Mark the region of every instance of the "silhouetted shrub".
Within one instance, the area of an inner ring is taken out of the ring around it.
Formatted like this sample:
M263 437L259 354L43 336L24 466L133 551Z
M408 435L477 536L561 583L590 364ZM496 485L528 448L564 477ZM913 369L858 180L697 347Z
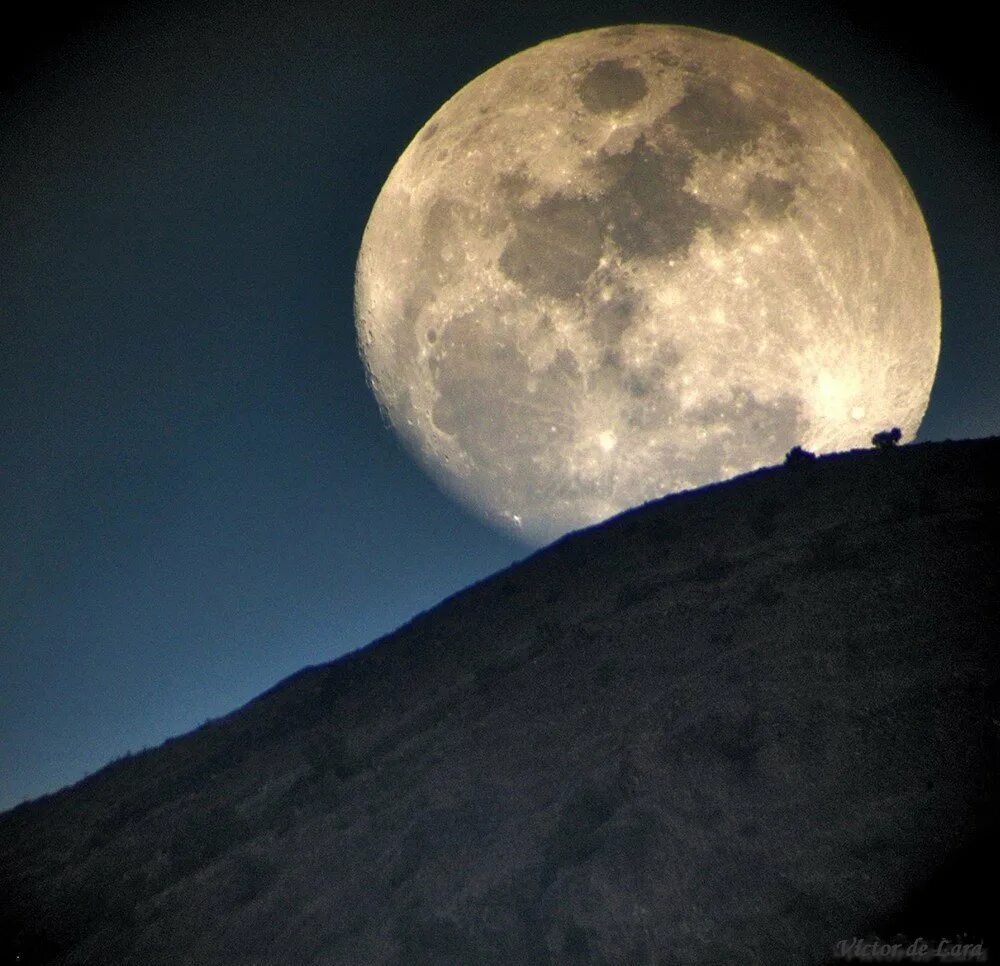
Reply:
M894 427L891 429L878 432L873 435L872 440L872 444L877 448L883 450L888 450L893 448L901 441L902 433L899 427Z
M815 454L798 445L794 446L786 455L785 460L785 466L795 466L813 462L816 458Z

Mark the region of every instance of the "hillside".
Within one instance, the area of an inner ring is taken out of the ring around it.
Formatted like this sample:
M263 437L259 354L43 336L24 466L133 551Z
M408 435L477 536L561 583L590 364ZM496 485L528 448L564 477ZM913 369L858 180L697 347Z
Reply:
M986 931L998 894L979 891L972 873L981 867L995 884L1000 746L1000 663L996 635L1000 584L1000 439L846 453L801 466L769 468L717 486L665 498L559 542L439 604L389 636L328 665L306 668L227 717L106 768L75 786L0 815L0 926L13 937L0 962L121 964L540 963L784 964L826 962L836 941L871 932L933 937Z

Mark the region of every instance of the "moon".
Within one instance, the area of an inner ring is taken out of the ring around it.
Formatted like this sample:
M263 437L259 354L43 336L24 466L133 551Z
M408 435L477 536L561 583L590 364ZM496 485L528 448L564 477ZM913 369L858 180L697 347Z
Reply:
M379 405L411 451L442 486L493 523L536 545L675 490L694 488L776 462L795 444L820 453L870 445L873 432L897 425L912 438L926 410L940 351L940 296L934 252L919 206L889 150L849 105L819 80L773 53L737 38L686 26L633 25L576 32L518 53L468 83L433 115L403 152L379 194L363 234L354 295L359 345Z

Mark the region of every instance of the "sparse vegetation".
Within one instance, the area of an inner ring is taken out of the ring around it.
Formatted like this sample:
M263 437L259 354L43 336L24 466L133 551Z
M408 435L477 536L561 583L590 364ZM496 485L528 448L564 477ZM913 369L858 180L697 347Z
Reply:
M823 472L766 470L742 480L664 501L560 543L344 660L299 673L230 716L96 773L75 787L0 815L0 931L23 964L279 964L463 962L774 962L775 950L753 944L780 931L789 961L828 947L826 929L853 935L924 880L959 833L976 833L969 815L995 813L995 799L969 804L995 770L993 731L1000 673L985 623L999 598L996 442L903 447L890 461L846 454L823 461Z
M797 466L812 463L816 458L815 454L805 449L800 445L796 445L786 454L785 461L785 466Z
M880 431L874 434L872 438L872 443L874 447L883 450L889 450L895 448L899 443L902 437L902 433L900 427L893 427L892 429Z

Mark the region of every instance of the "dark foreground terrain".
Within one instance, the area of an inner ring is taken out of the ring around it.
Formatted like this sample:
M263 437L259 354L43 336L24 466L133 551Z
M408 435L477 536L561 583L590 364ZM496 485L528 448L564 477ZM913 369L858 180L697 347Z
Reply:
M770 470L654 503L564 540L440 604L390 636L332 664L305 669L234 713L151 751L121 760L73 787L0 816L0 926L12 939L0 952L8 962L119 964L545 963L778 964L827 962L837 941L863 935L987 938L997 909L1000 698L997 621L1000 597L1000 439L852 453Z

